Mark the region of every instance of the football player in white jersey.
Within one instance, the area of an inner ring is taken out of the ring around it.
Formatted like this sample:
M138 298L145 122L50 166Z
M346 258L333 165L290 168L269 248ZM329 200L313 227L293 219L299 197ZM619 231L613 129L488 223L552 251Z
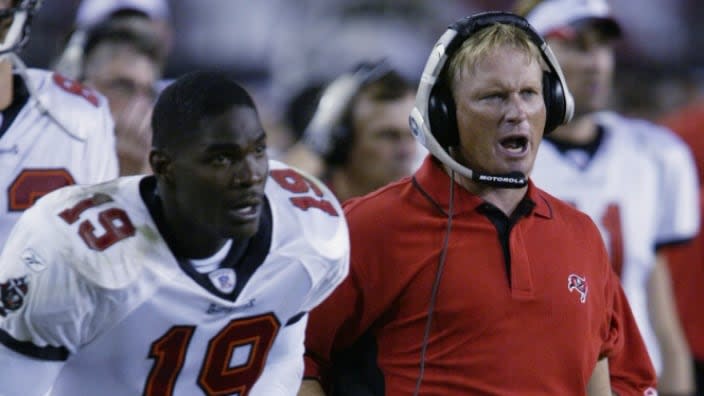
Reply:
M40 0L0 0L0 110L0 215L0 250L21 212L29 207L40 197L56 188L77 183L91 183L114 179L118 174L113 122L105 99L95 92L57 74L42 70L27 69L16 53L27 42L31 18L39 7Z
M322 183L278 162L266 159L266 136L249 93L221 72L193 72L178 79L160 95L152 115L153 147L149 157L154 176L130 176L91 186L70 186L48 194L24 214L12 232L0 261L0 395L14 396L54 395L296 395L302 379L304 333L308 311L322 301L348 274L349 245L346 221L337 199Z
M696 172L691 154L683 143L671 132L645 121L630 119L605 110L611 91L611 81L614 64L614 42L621 34L620 27L610 14L608 4L603 0L530 0L526 18L548 41L563 69L569 87L575 98L575 116L570 124L560 127L545 139L537 157L533 178L549 192L571 203L589 215L599 227L609 250L614 269L618 273L654 366L659 375L659 390L664 394L690 394L694 388L688 349L676 311L664 255L658 252L659 247L692 239L697 233L699 212Z

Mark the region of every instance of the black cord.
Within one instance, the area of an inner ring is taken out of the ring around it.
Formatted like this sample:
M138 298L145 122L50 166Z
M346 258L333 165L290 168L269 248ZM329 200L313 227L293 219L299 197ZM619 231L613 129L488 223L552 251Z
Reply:
M451 232L454 202L454 171L450 171L450 180L449 201L447 217L448 217L447 225L435 279L433 284L424 333L420 357L419 370L419 374L413 395L418 396L419 394L424 375L426 355L429 337L432 325L432 318L439 288L448 250L450 232Z

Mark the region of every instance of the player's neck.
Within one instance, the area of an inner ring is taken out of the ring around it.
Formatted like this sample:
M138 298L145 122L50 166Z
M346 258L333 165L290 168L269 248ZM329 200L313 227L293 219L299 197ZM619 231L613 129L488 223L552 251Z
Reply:
M556 140L573 144L585 145L595 140L598 136L598 129L593 116L585 115L574 119L569 123L558 128L551 133L550 137Z
M169 205L167 201L162 199L162 203L161 208L164 222L168 228L168 233L165 237L169 239L168 243L176 257L192 259L197 259L209 257L213 255L223 247L227 240L219 235L190 222L182 221L188 217L184 216L176 206Z
M14 90L13 81L12 66L12 62L8 59L0 61L0 111L4 110L12 104Z

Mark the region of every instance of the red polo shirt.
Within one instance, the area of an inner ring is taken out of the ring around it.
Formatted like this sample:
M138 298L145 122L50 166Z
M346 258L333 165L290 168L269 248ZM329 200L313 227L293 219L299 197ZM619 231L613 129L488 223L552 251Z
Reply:
M455 206L446 259L433 314L433 325L428 341L425 372L420 393L425 396L484 394L507 395L582 395L598 358L622 347L618 309L618 281L613 275L600 234L590 218L530 184L526 196L511 220L490 205L455 183ZM430 156L416 174L359 199L348 200L345 209L349 223L352 253L350 275L324 303L310 313L306 341L306 376L319 378L326 386L334 373L339 394L360 394L362 388L374 395L412 395L415 387L431 295L448 222L449 177Z

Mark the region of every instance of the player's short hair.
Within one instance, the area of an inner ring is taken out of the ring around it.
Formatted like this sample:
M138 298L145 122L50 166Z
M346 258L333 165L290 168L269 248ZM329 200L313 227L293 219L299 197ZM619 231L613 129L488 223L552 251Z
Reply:
M162 60L161 44L157 35L145 24L149 23L147 17L132 17L128 18L119 18L107 20L88 31L83 50L84 57L83 58L82 73L85 73L86 66L90 61L94 51L104 45L108 45L125 46L146 57L156 64L161 66Z
M490 52L499 47L506 46L512 47L522 51L540 64L545 70L546 67L541 55L540 50L532 40L526 31L514 25L497 23L479 31L463 42L459 50L452 57L449 61L444 80L448 87L454 87L457 81L461 80L462 74L474 68L474 66Z
M415 92L413 84L394 69L390 69L378 77L364 83L350 100L340 122L339 131L333 135L333 140L331 149L326 153L324 153L323 158L326 164L331 167L342 166L347 162L350 149L354 143L356 132L356 125L354 125L354 118L361 98L366 97L375 102L387 103L400 100L406 96Z
M256 111L255 103L247 91L229 75L225 72L213 71L197 71L183 75L164 89L158 98L153 111L151 122L153 133L152 143L154 148L164 148L182 143L188 143L188 138L197 134L202 120L219 115L234 107L247 107Z

